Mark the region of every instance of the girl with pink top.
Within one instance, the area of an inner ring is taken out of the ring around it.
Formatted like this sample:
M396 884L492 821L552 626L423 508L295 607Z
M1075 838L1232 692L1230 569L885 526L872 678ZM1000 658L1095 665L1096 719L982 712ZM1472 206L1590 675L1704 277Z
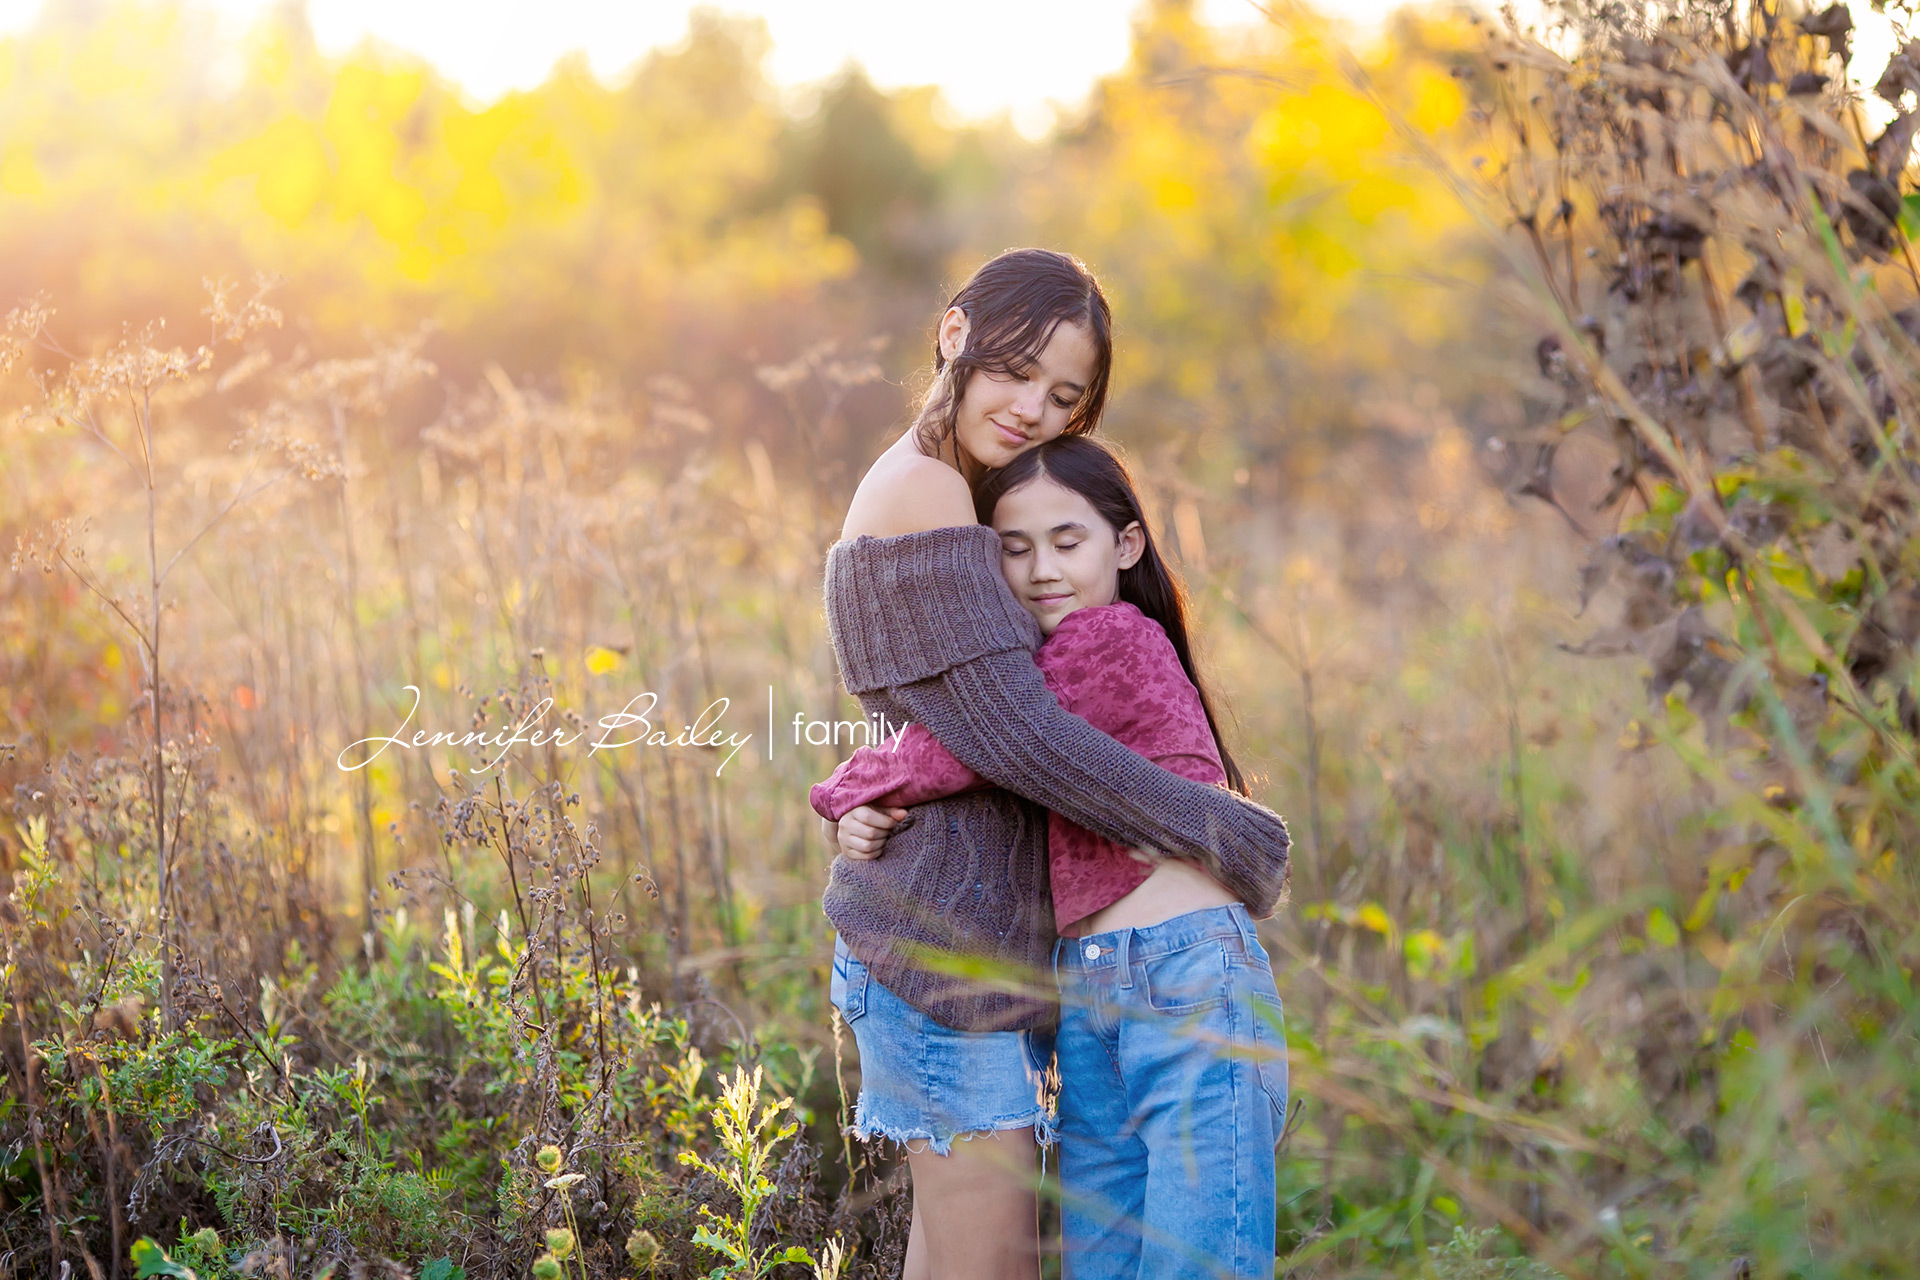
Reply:
M1059 939L1054 964L1061 991L1059 1124L1064 1266L1068 1280L1272 1274L1275 1224L1273 1151L1284 1121L1287 1087L1281 1008L1269 961L1242 902L1197 862L1121 846L1052 813L1047 852ZM1000 533L1005 580L1047 637L1034 658L1059 705L1161 766L1192 780L1247 790L1225 746L1190 655L1182 589L1159 556L1126 469L1107 448L1084 436L1062 436L1023 453L976 489L979 518ZM862 748L810 793L815 811L839 825L841 849L848 857L879 856L887 833L908 819L907 806L994 785L956 760L923 725L911 724L891 743Z

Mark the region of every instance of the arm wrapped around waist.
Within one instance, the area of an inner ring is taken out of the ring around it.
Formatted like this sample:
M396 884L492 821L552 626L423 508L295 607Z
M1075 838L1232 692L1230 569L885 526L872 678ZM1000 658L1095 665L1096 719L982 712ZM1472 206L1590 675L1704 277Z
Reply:
M1024 796L1109 839L1197 859L1259 918L1270 916L1287 894L1290 839L1281 816L1222 788L1189 780L1155 764L1059 706L1027 652L1016 650L985 655L955 664L934 677L895 687L893 694L962 763L998 785Z

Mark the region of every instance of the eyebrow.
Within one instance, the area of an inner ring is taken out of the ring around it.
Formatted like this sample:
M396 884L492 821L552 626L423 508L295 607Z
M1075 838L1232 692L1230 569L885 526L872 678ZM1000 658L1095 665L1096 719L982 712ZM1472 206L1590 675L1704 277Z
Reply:
M1051 534L1057 534L1065 532L1086 532L1088 527L1078 521L1069 521L1054 526L1047 532ZM1031 540L1031 536L1026 531L1018 529L1008 529L1000 531L1002 537L1019 537Z

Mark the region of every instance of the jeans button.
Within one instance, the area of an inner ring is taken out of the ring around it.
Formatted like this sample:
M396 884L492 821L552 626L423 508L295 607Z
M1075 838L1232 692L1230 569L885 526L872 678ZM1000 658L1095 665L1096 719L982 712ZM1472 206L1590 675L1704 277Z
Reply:
M1097 944L1089 943L1085 946L1083 954L1087 960L1097 960L1102 952L1100 948Z

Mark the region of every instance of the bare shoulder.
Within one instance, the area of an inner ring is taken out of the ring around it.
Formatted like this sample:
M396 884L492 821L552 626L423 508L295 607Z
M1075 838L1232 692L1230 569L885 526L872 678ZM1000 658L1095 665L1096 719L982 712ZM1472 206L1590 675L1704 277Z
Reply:
M904 436L878 458L857 487L841 533L847 539L863 536L886 537L938 528L976 523L971 491L962 476L949 465L918 452Z

